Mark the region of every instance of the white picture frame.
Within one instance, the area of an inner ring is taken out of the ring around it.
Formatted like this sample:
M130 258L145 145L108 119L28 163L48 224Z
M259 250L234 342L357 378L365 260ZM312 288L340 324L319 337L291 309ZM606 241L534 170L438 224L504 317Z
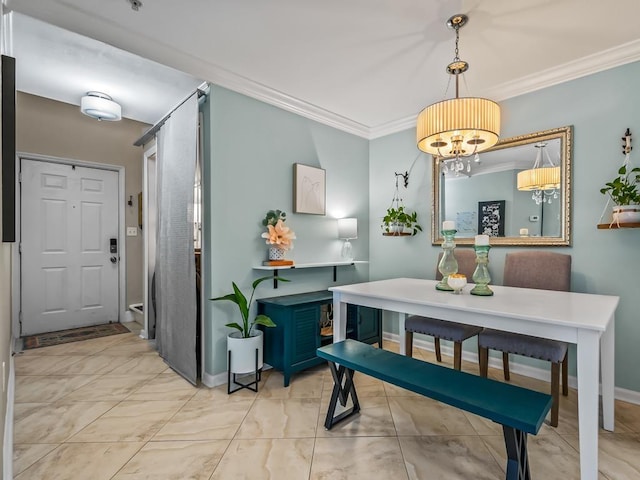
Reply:
M296 163L293 166L293 213L300 213L320 215L326 215L326 173L324 169Z

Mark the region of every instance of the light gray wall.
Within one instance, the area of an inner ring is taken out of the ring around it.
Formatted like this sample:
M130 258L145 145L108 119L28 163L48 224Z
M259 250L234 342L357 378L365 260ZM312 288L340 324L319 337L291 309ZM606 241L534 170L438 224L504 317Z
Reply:
M640 90L637 83L640 78L640 61L501 102L503 138L568 125L574 125L572 246L548 249L572 255L572 291L619 295L620 301L616 317L616 386L640 392L640 377L636 371L640 361L640 322L638 317L640 310L637 280L640 263L640 229L596 230L606 199L598 190L614 176L623 160L620 138L628 126L635 135L640 135ZM375 279L399 276L432 277L439 248L429 245L430 231L429 213L430 203L430 160L423 159L405 200L420 212L424 233L414 238L404 238L391 244L389 239L378 235L373 221L382 211L384 201L373 200L376 192L389 190L390 172L405 168L407 160L416 155L414 131L408 130L370 142L371 232L371 278ZM495 247L490 252L490 269L494 283L501 285L505 254L516 249L512 247ZM635 166L640 165L640 151L633 150L632 161ZM575 352L571 349L571 362L575 373ZM475 349L473 342L467 342L464 348ZM385 328L392 330L393 324L387 323Z
M204 233L210 240L205 248L205 299L230 292L233 280L247 293L253 280L271 273L251 269L266 259L268 247L260 236L266 230L260 223L269 209L280 209L287 212L287 224L297 235L293 250L286 255L297 263L339 260L342 241L337 238L337 216L358 217L359 236L352 242L355 259L369 259L368 141L326 126L222 88L214 86L204 107L206 131L204 171L204 225L209 227ZM334 284L331 268L282 270L280 275L292 281L273 289L271 282L261 284L255 297L269 297L324 289L337 284L357 283L368 279L368 265L338 267L338 281ZM226 336L230 330L223 324L241 319L234 304L206 302L204 320L205 372L211 376L226 371ZM294 162L326 169L326 216L294 214L292 208L292 175Z

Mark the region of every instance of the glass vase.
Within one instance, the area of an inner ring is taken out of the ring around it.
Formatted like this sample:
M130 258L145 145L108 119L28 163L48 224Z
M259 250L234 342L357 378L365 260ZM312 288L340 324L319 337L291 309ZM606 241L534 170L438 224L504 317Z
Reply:
M476 263L477 265L472 278L475 284L474 288L470 292L471 294L481 296L491 296L495 293L488 287L491 279L487 266L489 262L488 257L490 246L488 245L474 247L476 255Z
M442 230L443 240L444 238L442 245L443 255L438 265L438 269L442 276L442 280L436 285L436 289L444 291L451 291L455 290L448 284L448 276L458 271L458 264L454 255L456 230Z

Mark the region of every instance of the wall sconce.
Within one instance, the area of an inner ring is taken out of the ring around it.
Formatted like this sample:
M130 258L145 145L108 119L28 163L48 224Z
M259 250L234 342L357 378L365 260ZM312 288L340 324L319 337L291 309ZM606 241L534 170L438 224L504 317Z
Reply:
M338 238L345 240L341 252L341 256L344 261L353 261L353 253L352 246L349 240L353 239L357 239L357 218L343 218L338 220Z

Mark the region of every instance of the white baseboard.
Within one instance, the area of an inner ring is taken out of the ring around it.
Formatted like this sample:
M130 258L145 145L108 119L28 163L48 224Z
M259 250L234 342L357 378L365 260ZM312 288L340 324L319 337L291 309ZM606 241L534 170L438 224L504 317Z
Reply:
M515 362L510 362L509 366L511 372L528 377L550 382L550 369L544 369L522 364ZM617 400L640 405L640 392L621 388L615 386L614 395ZM434 352L434 344L433 340L414 337L413 343L414 347L427 351ZM463 350L462 356L463 360L478 364L478 354ZM502 370L502 361L501 357L489 357L489 366ZM399 335L386 332L384 332L383 339L393 341L399 343ZM442 354L453 357L453 348L447 345L441 345L441 350ZM577 378L574 376L569 376L568 382L570 387L576 389L577 387Z
M213 375L209 374L205 371L202 375L202 384L210 388L216 387L222 385L227 384L227 371L221 373ZM262 370L263 372L269 370L273 368L270 364L264 363Z
M212 375L206 372L203 372L202 377L202 383L206 386L210 388L216 387L227 383L227 372L223 372L215 375Z
M14 416L15 377L14 359L12 346L8 351L12 352L9 363L9 374L7 386L7 402L5 420L5 424L3 440L3 479L8 480L13 478L13 450Z

